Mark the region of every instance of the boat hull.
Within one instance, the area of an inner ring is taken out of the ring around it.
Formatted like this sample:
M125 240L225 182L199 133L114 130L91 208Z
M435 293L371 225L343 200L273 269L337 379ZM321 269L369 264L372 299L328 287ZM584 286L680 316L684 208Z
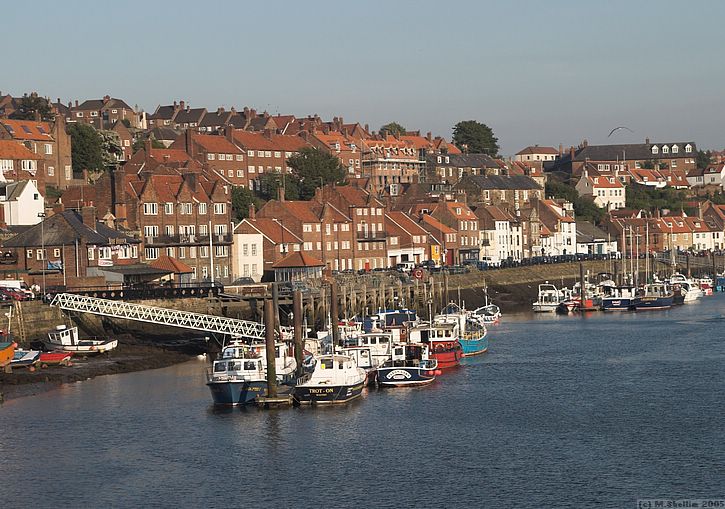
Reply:
M39 357L39 363L48 365L61 364L65 364L69 363L73 355L73 352L42 352Z
M266 396L267 392L267 385L266 381L253 381L231 380L229 381L211 381L206 383L209 388L215 405L220 406L238 406L253 403L258 396Z
M627 298L602 299L602 309L605 311L629 311L634 309L634 298L626 297Z
M89 355L105 353L114 349L118 346L118 340L112 340L108 341L81 341L74 345L63 345L47 341L43 343L49 350L55 351L76 353Z
M533 303L533 311L539 313L552 313L556 312L559 303Z
M426 385L435 381L436 376L435 369L430 369L411 366L409 367L400 367L393 366L389 367L382 367L378 369L378 384L384 387L401 387Z
M315 385L300 385L295 387L293 391L293 399L299 404L339 404L348 402L360 396L365 383L364 381L353 385L339 385L335 386Z
M635 299L634 306L637 311L646 310L654 310L667 309L671 307L673 302L673 296L667 296L665 297L643 297Z
M482 337L477 339L459 339L462 349L462 353L463 357L468 357L482 354L488 351L489 342L487 336Z
M438 369L447 369L456 367L460 365L460 362L463 356L463 352L459 342L459 346L452 348L446 348L436 349L428 355L431 359L435 359L437 362Z

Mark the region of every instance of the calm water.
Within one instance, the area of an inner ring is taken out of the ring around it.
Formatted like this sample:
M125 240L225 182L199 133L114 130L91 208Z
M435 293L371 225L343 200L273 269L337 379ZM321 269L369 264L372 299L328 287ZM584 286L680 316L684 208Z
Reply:
M203 361L155 371L102 377L37 396L11 401L0 407L0 507L406 507L635 507L636 498L674 497L701 498L725 496L725 436L723 423L725 295L719 295L666 312L612 315L595 314L590 317L517 316L492 329L490 354L472 360L427 388L367 392L361 400L340 408L308 408L274 411L243 410L221 413L213 411L203 379Z

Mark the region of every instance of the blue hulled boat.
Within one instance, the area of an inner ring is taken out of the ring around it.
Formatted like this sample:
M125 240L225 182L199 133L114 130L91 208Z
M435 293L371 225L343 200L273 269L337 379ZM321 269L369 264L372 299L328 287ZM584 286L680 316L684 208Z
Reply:
M622 286L603 286L604 294L601 301L602 309L604 311L629 311L635 309L635 304L636 294L634 286L626 285Z
M673 305L674 294L667 284L661 283L652 283L645 285L643 293L634 299L634 306L637 311L644 310L651 310L668 309Z
M266 396L267 392L266 369L266 346L262 343L247 344L239 341L234 341L223 349L220 359L214 361L211 369L207 374L207 385L210 390L215 405L226 406L244 405L252 402L259 396ZM286 344L280 342L275 345L276 352L275 365L278 383L291 383L294 379L296 364L294 357L288 355Z
M475 356L487 352L489 343L487 336L487 330L484 318L475 311L470 313L453 302L444 309L442 314L437 315L434 319L435 323L451 323L456 324L459 341L462 348L462 353L463 357Z
M378 368L378 384L385 387L398 387L424 385L433 382L439 373L437 360L429 358L427 344L419 343L402 343L394 346L391 359Z

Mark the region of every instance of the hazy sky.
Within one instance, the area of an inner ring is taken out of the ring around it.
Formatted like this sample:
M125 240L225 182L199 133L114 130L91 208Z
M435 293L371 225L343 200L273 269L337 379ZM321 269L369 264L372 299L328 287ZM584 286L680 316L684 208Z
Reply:
M587 138L590 143L641 142L647 136L660 142L694 140L701 148L724 149L725 69L723 65L725 2L719 1L466 1L255 1L53 1L35 0L31 10L19 1L3 8L4 70L0 80L0 91L19 95L32 90L64 101L113 95L152 113L157 104L182 99L197 107L237 106L298 115L342 116L346 122L358 121L375 129L392 120L409 128L450 137L454 123L472 118L490 125L499 138L503 154L512 154L529 144L570 145ZM629 126L635 134L620 130L607 141L609 129L621 125Z

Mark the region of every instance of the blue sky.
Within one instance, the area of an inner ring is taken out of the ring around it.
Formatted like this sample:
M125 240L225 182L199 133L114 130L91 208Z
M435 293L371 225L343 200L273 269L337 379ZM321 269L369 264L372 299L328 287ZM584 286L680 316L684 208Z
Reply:
M305 2L75 1L61 2L36 0L32 12L18 2L4 8L5 75L0 78L0 92L18 94L32 90L61 100L99 98L107 93L153 112L157 104L182 99L197 107L248 106L274 113L313 114L369 124L372 130L391 120L409 128L450 137L452 125L461 120L475 119L490 125L499 138L503 154L512 154L529 144L569 146L586 138L591 143L692 140L702 148L725 149L721 118L725 112L722 24L725 1L588 1L427 1ZM635 133L621 130L607 140L609 129L621 125L629 126Z

